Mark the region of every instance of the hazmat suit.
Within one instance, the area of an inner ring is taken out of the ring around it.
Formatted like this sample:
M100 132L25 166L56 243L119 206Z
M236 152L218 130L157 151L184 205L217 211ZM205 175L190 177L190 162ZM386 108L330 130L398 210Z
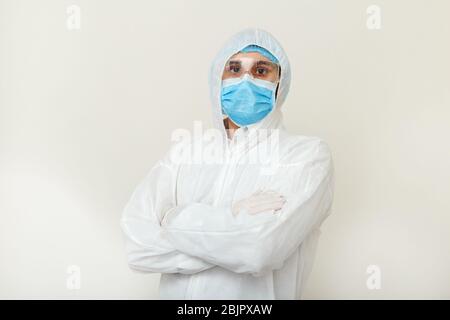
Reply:
M214 126L225 140L226 149L219 157L221 161L198 161L179 151L206 148L206 139L202 138L174 144L158 164L154 166L134 191L123 212L121 226L125 236L128 264L132 269L144 272L160 273L160 299L299 299L311 270L322 222L330 215L333 196L333 167L329 146L319 138L289 134L283 125L281 108L289 90L290 82L290 68L287 56L278 41L265 30L250 28L237 33L226 43L213 62L210 71L210 92ZM225 63L233 54L250 45L256 45L266 49L275 56L280 66L280 76L274 109L259 122L238 128L232 138L228 138L224 124L221 103L222 75ZM258 161L250 161L258 147L267 145L270 141L269 152L260 152Z

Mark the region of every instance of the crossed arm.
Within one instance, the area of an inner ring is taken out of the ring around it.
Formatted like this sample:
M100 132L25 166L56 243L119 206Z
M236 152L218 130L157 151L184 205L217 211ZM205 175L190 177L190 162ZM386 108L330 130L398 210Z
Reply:
M166 158L153 168L136 189L123 212L121 224L125 237L129 266L134 269L147 272L192 274L217 266L239 273L248 273L257 276L271 270L281 268L284 262L314 228L318 228L325 218L329 215L333 194L333 170L329 148L320 141L314 150L314 155L300 165L279 169L279 179L289 177L289 183L283 183L280 192L288 200L277 213L267 211L257 215L241 214L235 215L230 207L216 207L201 203L193 203L183 206L177 206L175 197L176 169Z

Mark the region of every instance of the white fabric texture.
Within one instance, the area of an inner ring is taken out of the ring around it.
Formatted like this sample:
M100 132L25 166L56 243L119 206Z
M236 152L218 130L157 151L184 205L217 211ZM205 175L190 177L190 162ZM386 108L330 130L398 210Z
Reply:
M283 126L281 108L289 90L290 80L290 69L287 57L281 46L273 36L263 30L251 28L238 33L229 40L213 62L210 72L210 86L214 126L226 137L220 103L221 76L226 62L230 56L252 43L268 49L280 61L281 75L276 104L271 113L258 123L238 129L232 139L225 138L230 149L224 155L224 163L204 163L173 161L173 152L180 144L175 144L157 165L152 168L133 193L122 214L121 225L124 235L129 266L137 271L161 273L160 299L300 299L313 263L321 225L331 212L334 180L332 158L328 145L319 138L289 134ZM270 139L258 139L261 129L275 130L277 135L276 144L277 152L267 153L264 162L276 164L268 167L248 161L258 147ZM272 194L262 212L233 214L233 205L243 201L245 206L255 208L255 193L261 191ZM206 143L203 139L195 139L189 142L189 147L204 147ZM283 196L282 208L278 198L273 198L274 194Z

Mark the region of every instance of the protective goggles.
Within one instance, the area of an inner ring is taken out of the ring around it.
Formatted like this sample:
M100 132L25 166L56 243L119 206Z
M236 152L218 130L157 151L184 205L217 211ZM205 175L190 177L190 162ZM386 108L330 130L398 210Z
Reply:
M261 59L250 57L241 57L237 56L235 57L231 57L227 62L224 69L222 80L225 80L235 78L239 78L243 77L247 72L252 78L268 81L275 83L279 80L279 76L280 68L279 64L261 58Z

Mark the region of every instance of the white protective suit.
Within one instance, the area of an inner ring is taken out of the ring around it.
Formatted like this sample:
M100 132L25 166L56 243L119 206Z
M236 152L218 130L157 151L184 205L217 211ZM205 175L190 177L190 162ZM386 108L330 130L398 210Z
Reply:
M121 226L125 236L128 263L132 269L145 272L162 273L160 284L160 299L299 299L312 265L322 222L330 214L333 195L333 167L330 151L326 143L318 138L289 134L282 124L281 107L289 90L290 80L290 69L287 57L277 40L266 31L251 28L238 33L229 40L213 62L210 72L210 88L214 126L226 136L220 104L221 78L224 66L229 57L251 43L268 49L280 61L281 75L275 108L264 119L255 124L238 129L232 139L224 138L230 146L229 152L223 154L225 163L207 164L192 162L177 162L169 155L180 144L175 144L158 164L154 166L133 193L123 212ZM281 210L252 214L241 213L235 216L230 210L233 204L252 195L258 190L275 191L287 200ZM277 129L276 153L269 153L264 161L277 164L268 170L261 165L244 161L251 155L253 148L269 139L255 139L260 129ZM203 139L192 139L190 146L204 143ZM233 139L242 139L235 145L231 144Z

